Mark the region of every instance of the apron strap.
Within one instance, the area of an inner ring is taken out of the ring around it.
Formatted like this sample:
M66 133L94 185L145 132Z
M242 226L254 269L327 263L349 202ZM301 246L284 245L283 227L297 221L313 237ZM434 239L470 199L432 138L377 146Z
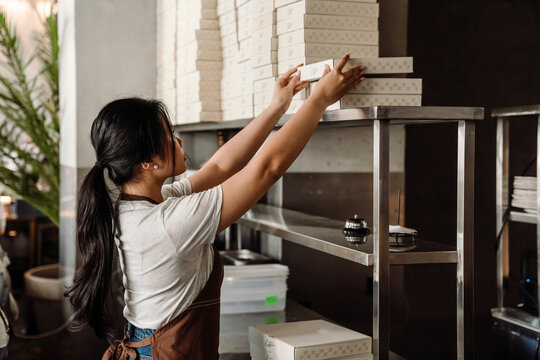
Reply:
M107 348L106 352L102 355L102 360L127 360L129 356L133 359L137 359L137 353L133 348L138 348L150 345L153 336L153 334L148 337L138 342L128 341L127 336L125 335L124 336L123 340L117 340ZM124 328L124 333L126 334L127 324Z

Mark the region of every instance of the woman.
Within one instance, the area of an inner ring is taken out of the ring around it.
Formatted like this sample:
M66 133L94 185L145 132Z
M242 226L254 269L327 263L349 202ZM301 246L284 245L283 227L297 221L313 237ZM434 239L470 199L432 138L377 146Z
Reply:
M293 75L298 68L291 69L276 82L271 103L267 109L217 151L204 166L190 177L169 185L163 185L166 178L184 173L186 169L182 140L174 136L165 108L160 102L134 98L114 101L103 108L92 125L91 138L97 160L81 186L77 214L77 238L82 256L82 265L75 274L73 286L67 291L81 325L90 324L99 337L108 339L112 344L104 355L104 359L203 359L218 359L220 288L224 270L219 254L213 243L215 235L231 225L256 203L275 181L279 179L300 153L316 127L327 106L339 100L347 90L362 80L363 67L356 67L341 73L350 56L346 55L332 71L327 66L323 77L306 102L288 122L266 142L257 155L252 159L289 105L294 94L308 86ZM114 245L116 244L123 275L125 307L124 315L128 322L123 341L114 341L115 335L108 306ZM113 206L104 180L104 168L108 171L109 177L122 191L118 202Z

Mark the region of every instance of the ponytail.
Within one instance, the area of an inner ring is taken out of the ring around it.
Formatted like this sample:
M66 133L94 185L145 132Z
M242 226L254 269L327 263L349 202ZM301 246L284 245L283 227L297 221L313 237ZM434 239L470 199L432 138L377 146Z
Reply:
M77 210L77 240L82 259L81 267L75 273L73 285L63 294L69 297L76 314L75 320L80 328L88 324L92 327L99 338L108 340L111 344L115 337L115 331L110 309L111 303L111 291L110 287L114 249L114 210L104 178L104 170L102 164L96 163L84 180L79 192Z

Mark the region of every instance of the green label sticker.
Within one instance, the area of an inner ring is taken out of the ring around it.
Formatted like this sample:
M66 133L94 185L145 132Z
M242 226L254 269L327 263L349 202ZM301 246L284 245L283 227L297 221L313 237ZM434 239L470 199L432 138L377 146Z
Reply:
M268 306L277 305L278 303L278 297L276 296L267 296L265 300L265 305Z
M265 324L276 324L278 323L278 319L274 317L269 317L271 318L266 318Z

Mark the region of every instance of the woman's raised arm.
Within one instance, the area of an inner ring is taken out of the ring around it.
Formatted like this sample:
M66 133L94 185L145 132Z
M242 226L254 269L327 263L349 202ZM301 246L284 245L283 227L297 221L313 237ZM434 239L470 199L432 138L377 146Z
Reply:
M315 129L327 106L337 101L353 86L363 80L363 68L359 66L352 68L344 73L340 73L350 56L346 55L332 71L327 67L324 75L306 102L288 122L268 140L254 159L240 171L231 177L222 184L223 198L220 223L218 227L218 233L233 223L254 205L264 194L285 172L301 152Z
M200 192L218 185L222 183L243 168L251 159L266 139L275 126L278 121L288 108L293 96L301 90L307 87L309 83L299 81L297 77L291 77L297 70L298 66L286 73L277 80L275 86L271 104L241 131L222 146L207 162L202 168L190 177L193 192Z

